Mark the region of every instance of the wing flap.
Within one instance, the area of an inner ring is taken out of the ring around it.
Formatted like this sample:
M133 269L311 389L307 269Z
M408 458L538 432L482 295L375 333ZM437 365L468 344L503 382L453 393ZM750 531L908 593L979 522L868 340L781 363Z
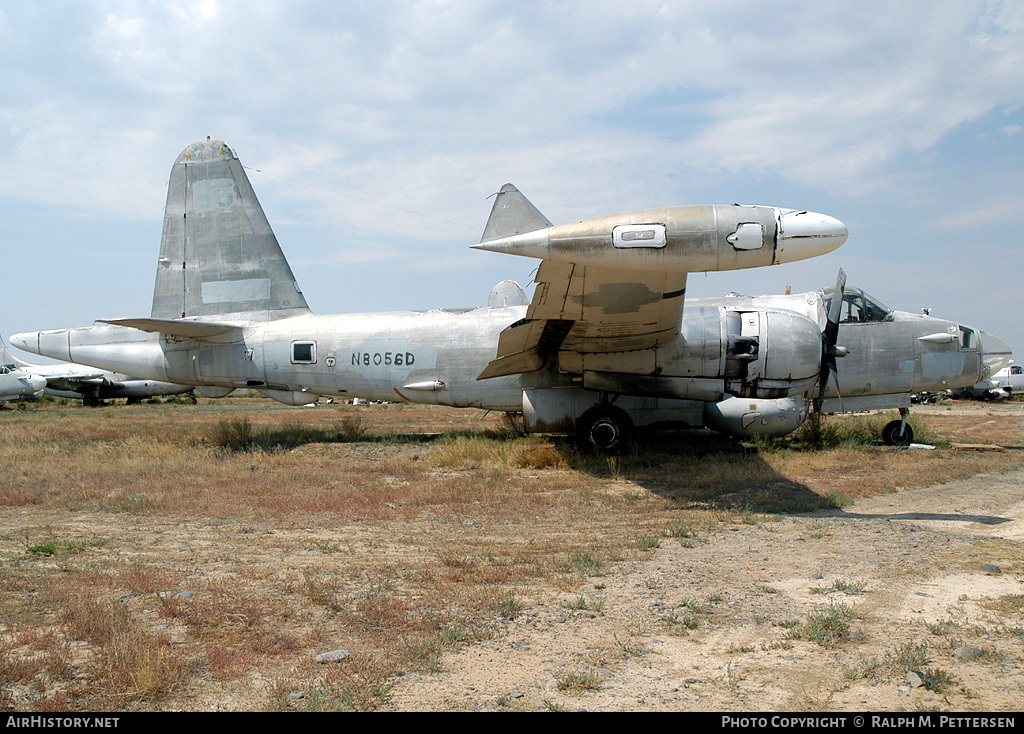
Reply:
M543 367L551 355L558 354L561 371L581 372L585 356L646 350L669 343L678 337L681 324L687 274L672 272L625 271L546 260L541 264L535 279L537 286L525 319L504 330L499 339L497 359L491 362L478 379L533 371ZM646 365L651 359L644 359L637 363Z

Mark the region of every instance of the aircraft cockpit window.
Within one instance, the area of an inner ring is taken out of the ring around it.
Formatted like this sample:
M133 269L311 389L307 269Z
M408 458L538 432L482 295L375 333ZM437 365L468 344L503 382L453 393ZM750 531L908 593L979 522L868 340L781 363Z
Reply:
M892 313L890 309L859 289L850 287L845 290L840 317L840 323L856 323L879 322L883 321ZM824 290L826 312L830 309L834 288L829 288Z
M0 374L9 374L15 371L16 367L13 363L11 364L6 364L0 365Z
M316 362L316 342L312 341L301 341L299 342L292 342L291 349L291 362L294 364L312 364Z
M977 339L974 330L960 325L960 345L961 349L977 349Z

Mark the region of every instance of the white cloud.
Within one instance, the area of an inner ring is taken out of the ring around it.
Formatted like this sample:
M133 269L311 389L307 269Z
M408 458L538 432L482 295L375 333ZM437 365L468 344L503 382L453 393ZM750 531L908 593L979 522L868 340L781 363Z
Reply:
M953 228L981 227L999 217L1013 217L1014 198L999 190L1019 180L1024 101L1024 9L1019 2L918 1L878 6L814 0L786 4L678 2L501 3L404 2L386 3L268 2L206 2L73 4L40 2L0 5L0 71L5 81L0 122L0 198L82 207L98 216L160 218L168 170L180 150L208 134L228 141L245 163L273 175L250 174L273 223L306 222L333 233L300 253L311 263L364 258L360 243L371 240L390 264L403 260L394 253L430 251L471 242L490 209L485 196L511 180L554 221L686 200L710 191L737 190L764 203L803 206L807 194L864 208L879 232L901 232L909 207ZM852 235L848 248L866 245Z

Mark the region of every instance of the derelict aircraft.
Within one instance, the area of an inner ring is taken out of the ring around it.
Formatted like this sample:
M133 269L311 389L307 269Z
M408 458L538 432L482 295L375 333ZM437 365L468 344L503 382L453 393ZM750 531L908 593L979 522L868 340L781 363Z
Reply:
M667 424L709 428L736 436L785 435L801 425L811 404L822 410L836 394L838 356L844 355L842 403L909 398L910 391L974 384L1006 363L1010 350L1000 341L948 321L886 313L872 322L840 324L843 308L850 312L854 301L833 298L829 310L823 291L802 296L700 300L684 305L687 273L774 265L826 254L844 243L849 233L840 220L811 212L760 206L718 205L649 209L554 226L511 184L498 193L478 248L540 258L532 303L511 280L494 287L487 307L456 311L441 310L320 316L311 313L236 154L222 141L207 139L187 147L172 166L150 318L104 319L95 326L15 334L10 341L26 351L157 380L196 385L199 393L216 398L246 387L288 404L306 405L320 395L451 405L522 413L530 432L575 432L582 446L604 450L618 449L634 428Z
M19 370L44 380L43 393L55 396L82 400L86 406L98 406L103 399L126 398L130 404L149 397L184 393L193 390L192 386L136 378L129 375L111 372L76 364L43 365L26 363L9 351L6 344L0 335L0 364L13 370Z

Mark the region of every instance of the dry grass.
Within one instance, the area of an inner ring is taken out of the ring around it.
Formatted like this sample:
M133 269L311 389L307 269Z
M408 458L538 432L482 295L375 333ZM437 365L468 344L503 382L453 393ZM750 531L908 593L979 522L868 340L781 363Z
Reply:
M252 709L367 710L382 705L398 672L437 670L445 650L484 638L537 595L575 591L617 561L649 557L660 536L690 540L714 523L756 521L756 513L831 506L862 496L1018 465L1019 454L896 451L860 443L812 453L784 442L746 445L701 431L652 439L644 449L611 459L577 454L565 439L523 436L512 421L479 412L399 406L284 408L259 399L231 398L197 405L151 405L89 409L56 406L0 413L0 692L0 705L13 710L83 710L234 706ZM939 417L929 425L937 440L966 440L977 423ZM317 664L316 654L339 648L350 653L341 663ZM991 430L1019 436L1016 420L995 417Z

